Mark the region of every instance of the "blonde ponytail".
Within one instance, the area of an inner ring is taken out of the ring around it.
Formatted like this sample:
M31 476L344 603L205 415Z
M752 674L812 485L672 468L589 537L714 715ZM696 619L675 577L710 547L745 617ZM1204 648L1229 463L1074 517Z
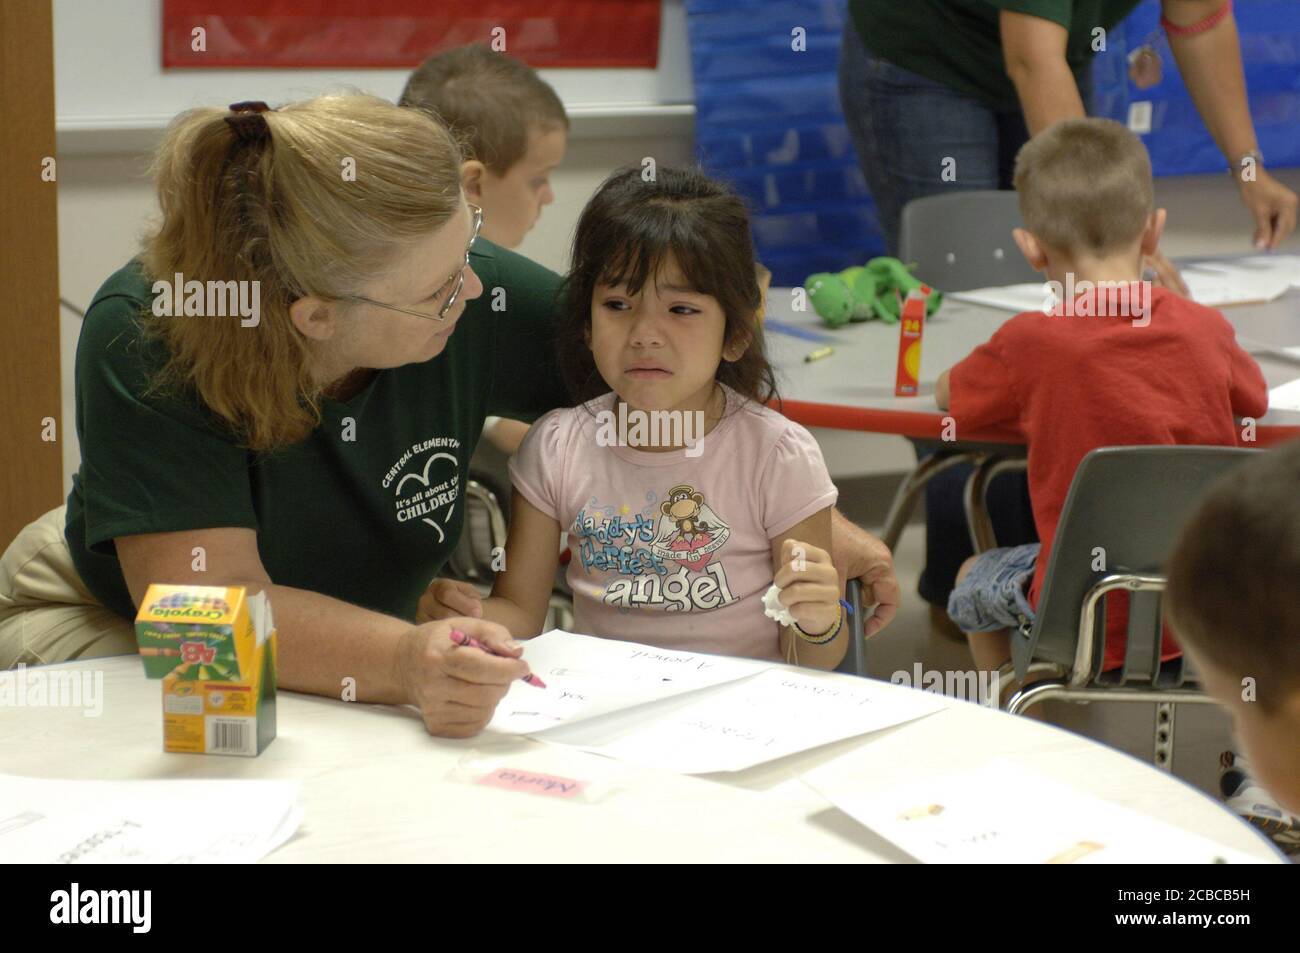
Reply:
M144 239L140 258L151 280L260 282L260 317L251 328L232 318L145 314L145 332L164 341L170 358L153 383L157 389L190 389L249 449L266 450L298 442L319 424L319 387L313 378L306 341L290 320L289 304L306 295L334 298L354 294L364 283L387 272L405 246L439 228L460 204L459 148L444 127L424 113L358 94L322 97L251 115L218 108L198 108L177 116L157 150L152 167L162 214L159 226Z

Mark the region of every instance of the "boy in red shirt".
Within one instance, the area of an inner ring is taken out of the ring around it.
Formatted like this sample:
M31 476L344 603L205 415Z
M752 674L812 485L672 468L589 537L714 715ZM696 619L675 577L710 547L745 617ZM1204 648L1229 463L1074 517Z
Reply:
M1010 658L1009 627L1032 623L1063 504L1079 461L1094 448L1121 445L1236 445L1236 416L1259 417L1267 410L1267 387L1257 364L1235 341L1234 331L1222 314L1141 280L1143 255L1155 251L1165 222L1165 209L1156 209L1149 156L1138 137L1113 120L1089 118L1060 121L1033 138L1017 155L1014 180L1025 228L1014 230L1014 240L1031 265L1051 281L1057 303L1010 318L989 340L939 378L935 400L955 418L958 433L999 425L1017 426L1027 438L1029 491L1040 544L990 550L964 562L947 611L966 633L977 668L994 672ZM1104 669L1122 666L1124 655L1124 612L1109 612ZM1166 658L1177 654L1176 647L1166 646Z

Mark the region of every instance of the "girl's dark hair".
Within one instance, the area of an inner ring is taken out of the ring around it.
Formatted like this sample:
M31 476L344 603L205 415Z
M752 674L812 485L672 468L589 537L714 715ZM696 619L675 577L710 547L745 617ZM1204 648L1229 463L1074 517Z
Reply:
M604 181L579 218L573 245L570 271L561 293L556 338L560 370L573 401L581 404L609 390L596 367L588 344L593 290L596 285L626 285L629 294L637 294L647 281L654 281L670 253L690 287L719 301L725 316L724 343L749 342L738 361L721 361L715 378L756 403L766 403L777 396L774 372L765 355L762 329L757 319L762 297L757 280L748 213L742 200L726 187L697 170L659 167L653 180L645 181L640 166L617 170Z

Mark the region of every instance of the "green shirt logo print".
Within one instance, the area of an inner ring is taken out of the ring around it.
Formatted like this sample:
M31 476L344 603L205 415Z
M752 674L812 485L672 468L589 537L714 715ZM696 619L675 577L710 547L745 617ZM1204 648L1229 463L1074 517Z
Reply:
M406 474L396 483L397 509L397 521L403 523L418 517L433 528L438 534L440 543L445 541L444 527L451 518L459 493L459 469L457 456L446 452L438 452L431 455L421 471ZM429 473L438 460L449 462L451 471L448 476L432 481ZM430 518L441 515L441 520ZM445 506L445 512L438 513Z

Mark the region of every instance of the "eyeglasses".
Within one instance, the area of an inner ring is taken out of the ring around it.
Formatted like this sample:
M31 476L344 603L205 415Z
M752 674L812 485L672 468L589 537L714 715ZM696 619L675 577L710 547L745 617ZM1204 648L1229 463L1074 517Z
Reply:
M468 204L473 216L472 234L466 249L464 262L456 274L452 275L431 297L436 298L440 296L450 287L451 293L441 307L437 315L432 315L395 306L358 295L342 295L342 299L356 301L430 320L444 321L456 302L463 287L465 271L469 264L471 251L481 229L483 218L483 211L479 206Z

